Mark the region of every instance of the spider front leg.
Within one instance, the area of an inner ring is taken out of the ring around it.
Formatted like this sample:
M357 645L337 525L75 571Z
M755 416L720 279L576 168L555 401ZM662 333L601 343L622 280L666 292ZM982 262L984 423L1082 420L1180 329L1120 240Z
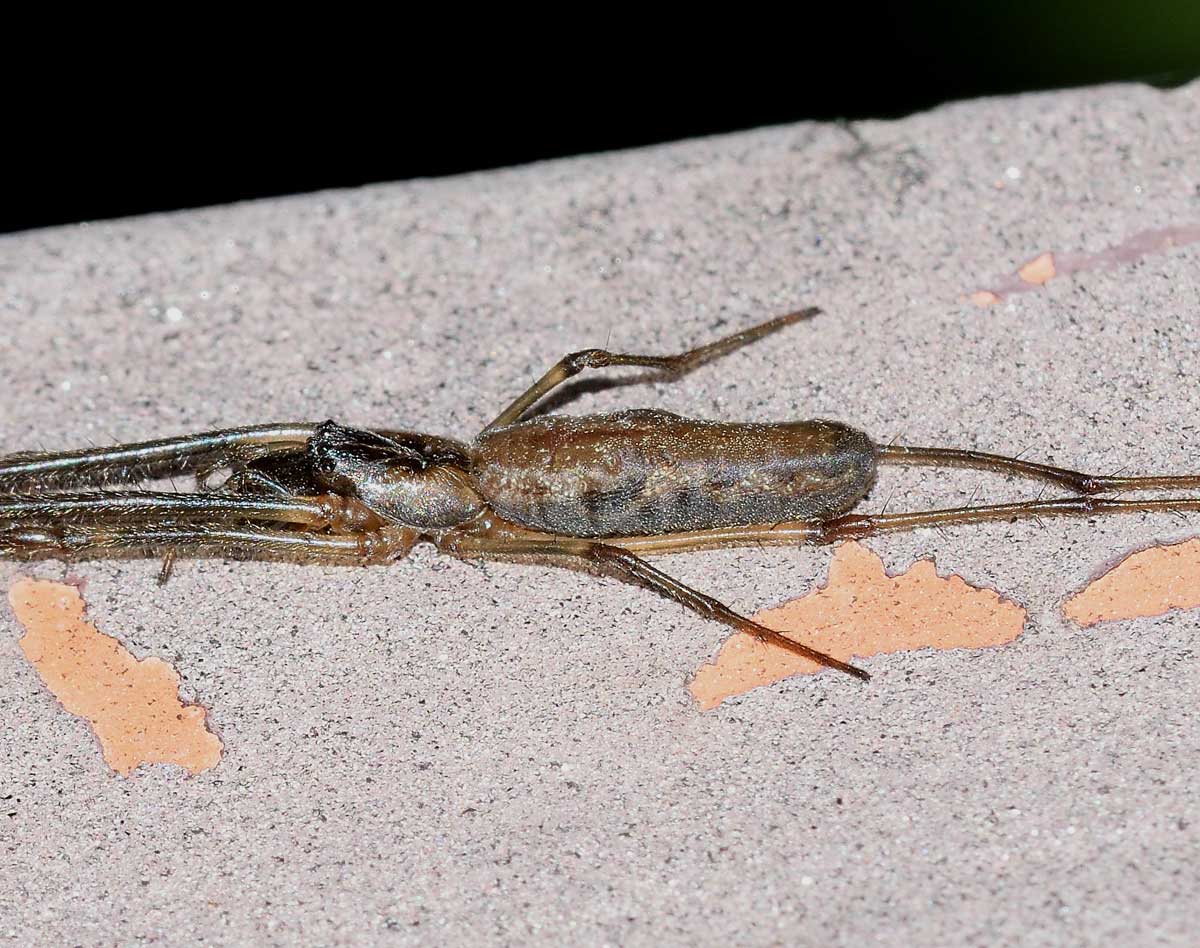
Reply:
M313 529L329 528L335 532L351 532L378 529L385 522L356 500L332 493L309 496L294 496L274 494L208 494L143 491L94 491L77 493L51 493L41 496L0 494L0 525L16 528L65 523L81 526L119 526L137 523L192 521L227 523L254 521L297 524Z
M110 484L127 484L157 477L165 477L194 472L212 458L233 451L280 444L292 447L303 445L316 429L316 424L271 424L227 429L143 442L59 452L21 452L0 457L0 492L11 493L20 490L59 489Z
M138 558L164 555L259 560L277 560L336 565L367 565L389 563L406 555L419 538L417 532L405 527L391 526L367 532L332 534L304 529L276 529L255 524L193 523L139 523L120 525L72 525L19 527L0 530L0 559L35 559Z
M416 539L394 529L386 530L384 521L356 500L329 493L314 496L201 494L139 491L99 491L74 494L50 493L41 497L0 494L0 558L27 559L165 555L158 581L165 582L178 555L216 555L313 560L386 561L400 547L406 553Z
M460 558L485 557L533 557L573 568L605 572L627 582L647 588L706 618L714 620L795 654L866 681L870 676L861 669L803 644L777 631L761 625L738 613L720 601L678 581L629 551L607 543L585 539L547 535L538 536L523 530L507 533L501 528L492 535L470 533L466 531L449 531L437 541L440 549Z

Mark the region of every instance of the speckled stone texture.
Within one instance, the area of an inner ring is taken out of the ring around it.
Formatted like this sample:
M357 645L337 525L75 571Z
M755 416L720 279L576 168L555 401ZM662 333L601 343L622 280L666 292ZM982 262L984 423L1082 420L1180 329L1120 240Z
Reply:
M923 531L866 541L895 572L922 556L1029 607L1027 633L1006 648L876 656L869 686L832 673L792 680L699 713L684 684L727 632L641 590L564 571L446 561L424 547L393 568L335 570L279 564L185 562L160 590L154 562L0 565L5 590L20 575L85 577L91 619L137 654L169 660L225 745L224 761L196 779L165 766L114 777L84 723L62 711L21 656L12 613L0 615L0 938L15 944L884 944L1188 944L1200 877L1197 789L1200 616L1186 612L1081 630L1061 618L1061 601L1128 550L1200 533L1197 517L1134 516ZM337 420L470 436L561 353L588 345L670 352L799 305L820 304L828 314L701 369L679 383L584 389L566 412L648 406L721 419L841 418L887 440L982 448L1112 473L1200 468L1200 242L1151 253L1110 268L1076 271L982 309L966 300L1045 251L1098 254L1156 228L1200 226L1200 85L1167 92L1128 86L961 103L897 122L786 127L511 170L23 234L0 239L0 448L103 443L270 420ZM748 613L802 593L827 571L829 549L694 553L659 564ZM898 509L1035 495L1039 488L973 473L887 472L864 507Z

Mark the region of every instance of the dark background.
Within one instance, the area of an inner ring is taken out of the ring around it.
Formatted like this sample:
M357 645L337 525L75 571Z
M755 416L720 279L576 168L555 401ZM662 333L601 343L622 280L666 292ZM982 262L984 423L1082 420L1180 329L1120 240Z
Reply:
M721 18L697 23L697 7L677 27L602 7L571 8L580 22L559 21L562 9L523 25L478 23L464 7L453 24L371 20L319 25L299 36L267 33L239 39L237 24L220 23L211 32L164 33L151 43L127 36L82 43L85 62L59 48L57 59L39 60L7 96L12 107L1 126L10 192L0 211L0 232L415 177L442 175L806 119L894 117L960 98L1115 81L1139 81L1169 87L1200 75L1200 0L1010 3L1002 6L966 1L800 10L792 17L721 8Z

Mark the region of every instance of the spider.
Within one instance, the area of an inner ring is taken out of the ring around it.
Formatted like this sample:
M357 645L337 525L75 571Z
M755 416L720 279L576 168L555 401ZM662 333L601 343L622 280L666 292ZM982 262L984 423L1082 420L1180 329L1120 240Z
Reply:
M1053 516L1200 508L1200 498L1123 500L1099 494L1200 487L1200 476L1098 476L974 450L880 444L853 427L828 419L752 424L697 420L650 408L584 416L528 415L554 388L588 368L644 367L672 377L821 312L815 307L786 314L677 355L657 356L588 349L564 356L469 442L409 431L351 428L336 422L263 424L109 447L59 452L24 452L0 457L0 559L164 556L163 582L177 555L296 560L327 564L386 564L404 556L420 541L458 558L515 558L600 572L647 588L689 609L776 646L867 681L867 672L764 626L649 564L642 556L745 545L820 544L915 528ZM857 514L851 511L868 494L880 464L966 467L1038 480L1067 488L1074 496L903 513ZM107 488L182 474L195 475L195 493Z

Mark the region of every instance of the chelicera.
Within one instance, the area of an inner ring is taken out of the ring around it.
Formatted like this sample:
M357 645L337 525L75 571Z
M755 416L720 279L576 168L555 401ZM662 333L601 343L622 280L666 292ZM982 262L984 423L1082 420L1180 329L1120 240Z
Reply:
M416 432L351 428L335 422L258 425L116 446L60 452L26 452L0 457L0 557L13 559L165 556L163 580L177 556L284 559L333 564L386 564L404 556L420 541L458 558L515 558L598 571L648 588L708 618L863 680L867 673L742 616L715 598L685 585L646 561L645 556L743 545L818 544L916 528L1051 516L1200 508L1199 499L1121 499L1096 495L1127 491L1196 488L1200 476L1097 476L1008 457L966 450L879 444L854 427L833 421L738 423L696 420L663 411L642 409L578 417L528 414L548 393L583 370L635 365L675 376L819 312L811 307L773 319L704 346L671 356L623 354L592 348L565 356L504 410L470 443ZM905 513L855 514L852 509L869 493L879 464L968 467L1037 480L1067 488L1073 496ZM112 488L185 473L197 479L194 493Z

